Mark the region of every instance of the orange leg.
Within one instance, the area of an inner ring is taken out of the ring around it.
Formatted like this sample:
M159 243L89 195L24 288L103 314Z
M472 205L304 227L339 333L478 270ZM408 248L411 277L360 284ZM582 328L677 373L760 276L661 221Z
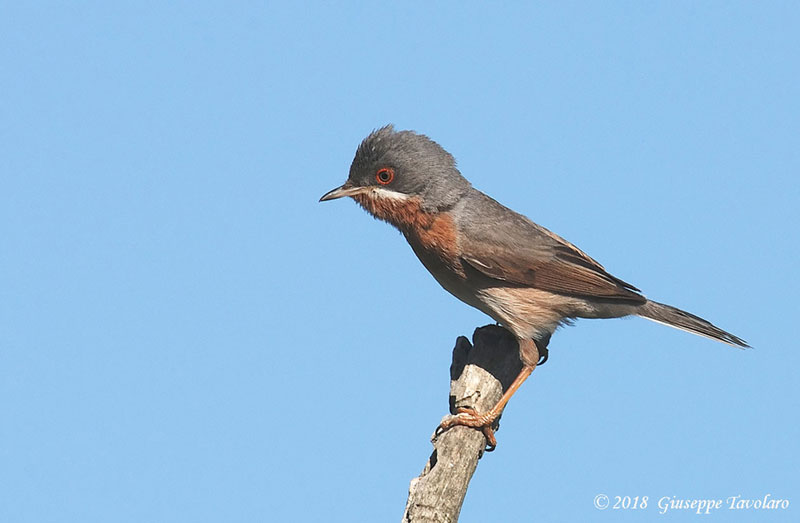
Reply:
M493 451L497 444L492 427L495 421L499 416L510 399L523 383L531 374L537 365L535 363L524 365L521 371L497 403L487 413L481 414L471 408L461 408L457 409L457 414L442 423L437 430L437 434L445 431L457 425L461 425L473 428L480 428L485 436L487 441L487 451Z

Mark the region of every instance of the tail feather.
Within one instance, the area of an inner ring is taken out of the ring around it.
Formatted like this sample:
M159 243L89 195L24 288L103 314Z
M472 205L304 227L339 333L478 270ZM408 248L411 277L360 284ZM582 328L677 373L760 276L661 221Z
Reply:
M652 301L648 301L638 309L637 314L641 317L695 334L703 336L723 342L733 346L744 348L750 347L744 340L715 326L709 322L695 315L671 306Z

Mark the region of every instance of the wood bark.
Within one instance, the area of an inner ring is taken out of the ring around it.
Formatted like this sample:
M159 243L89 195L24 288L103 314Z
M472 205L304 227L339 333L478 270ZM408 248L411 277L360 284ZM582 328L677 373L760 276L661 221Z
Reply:
M457 521L469 483L485 448L486 441L482 431L461 426L457 426L432 438L434 449L420 476L411 481L403 522L419 523L424 522L448 523ZM456 340L450 372L450 411L452 415L457 407L472 407L481 413L492 408L522 369L517 339L503 328L495 325L489 325L475 330L472 344L463 335Z

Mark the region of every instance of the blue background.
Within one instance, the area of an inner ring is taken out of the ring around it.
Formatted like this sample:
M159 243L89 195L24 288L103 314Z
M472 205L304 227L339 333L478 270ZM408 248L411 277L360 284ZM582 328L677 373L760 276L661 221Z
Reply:
M700 314L748 340L756 349L743 351L642 320L584 321L553 336L550 363L535 372L506 410L496 452L482 459L463 508L461 521L647 521L659 518L653 504L660 498L787 497L793 505L781 512L718 511L713 520L797 521L799 503L797 325L800 134L800 10L794 2L549 3L536 6L447 3L386 4L198 3L2 3L0 26L0 522L283 521L396 521L402 514L409 480L420 472L431 449L428 437L447 410L448 371L454 340L491 320L440 290L396 231L372 219L349 200L318 204L319 195L344 181L357 144L370 130L390 122L429 134L457 157L461 171L475 186L575 243L647 295ZM592 500L598 494L650 497L647 511L597 511ZM661 516L666 521L698 520L686 510Z

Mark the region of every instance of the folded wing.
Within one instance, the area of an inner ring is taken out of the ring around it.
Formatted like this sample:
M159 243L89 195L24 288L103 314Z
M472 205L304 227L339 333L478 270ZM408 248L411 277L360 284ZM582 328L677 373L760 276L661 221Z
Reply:
M523 216L505 208L487 196L481 195L488 201L481 206L482 215L480 220L467 220L459 226L463 229L461 252L462 261L488 277L513 284L529 286L555 293L575 296L624 301L630 303L643 303L647 301L639 292L637 288L610 274L596 261L570 243L544 228L535 224Z

